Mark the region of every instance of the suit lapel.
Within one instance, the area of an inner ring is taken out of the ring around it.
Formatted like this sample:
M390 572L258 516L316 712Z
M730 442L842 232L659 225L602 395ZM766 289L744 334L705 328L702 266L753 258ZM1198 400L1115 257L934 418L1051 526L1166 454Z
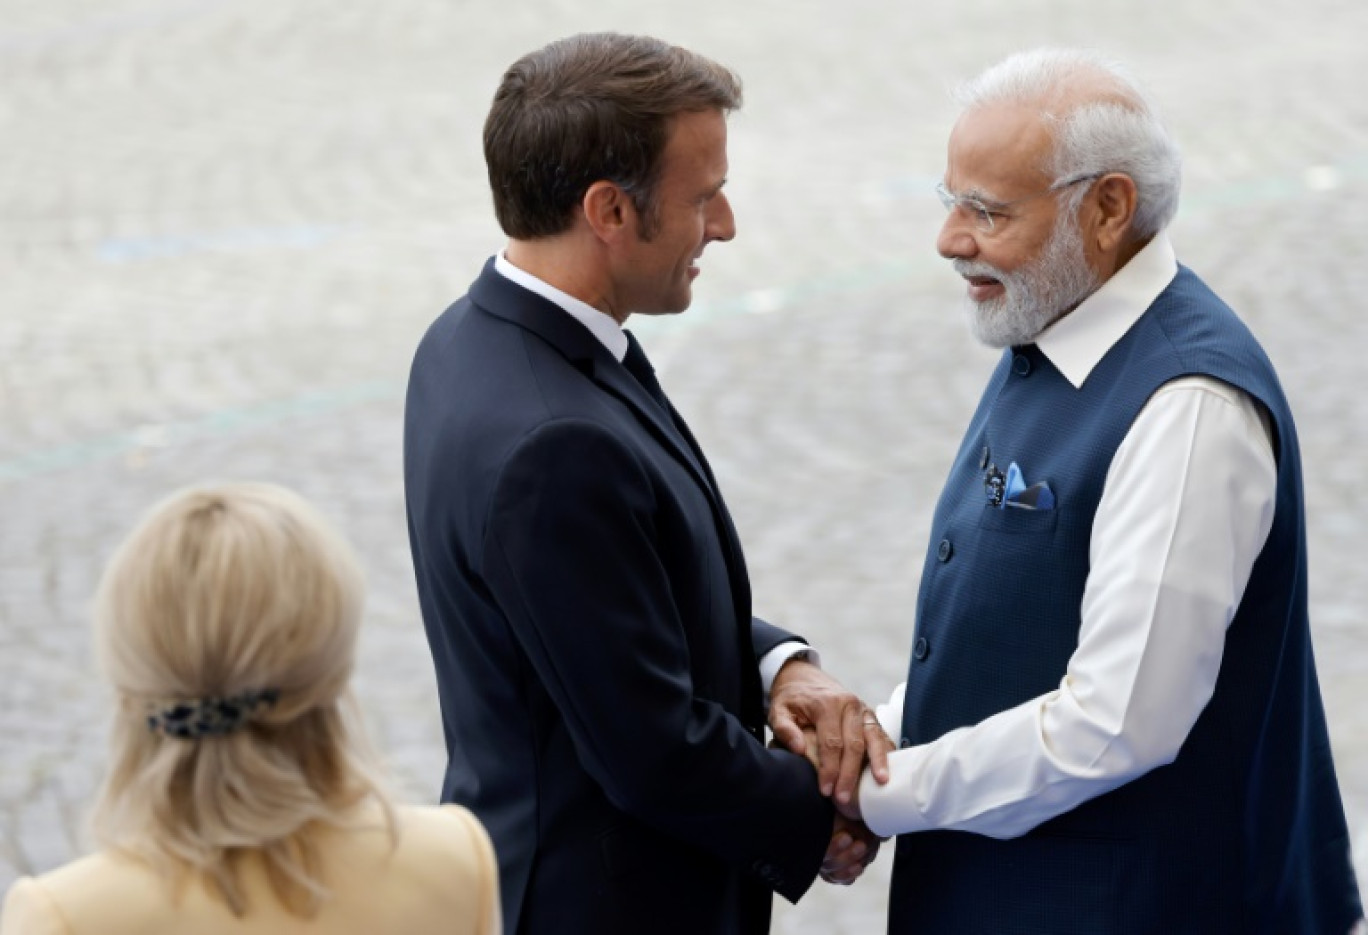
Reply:
M714 509L724 512L707 466L695 453L696 449L691 436L686 440L680 428L674 424L641 384L617 361L591 332L554 303L514 283L496 271L491 258L469 291L470 298L485 311L534 333L561 352L569 362L600 386L624 401L662 444L687 467L713 503Z
M668 414L592 333L557 305L507 279L495 270L492 258L469 290L470 299L483 310L538 335L597 384L623 401L646 427L689 470L708 498L723 548L738 624L738 642L742 660L754 658L751 640L751 594L739 538L706 459L682 417L671 406ZM755 665L742 665L742 717L748 725L763 724L763 691Z

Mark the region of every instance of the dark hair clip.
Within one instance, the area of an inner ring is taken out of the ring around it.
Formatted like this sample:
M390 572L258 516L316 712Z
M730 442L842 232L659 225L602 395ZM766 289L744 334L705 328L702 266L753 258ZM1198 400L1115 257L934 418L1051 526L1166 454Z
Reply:
M180 700L164 703L147 716L148 730L176 739L194 740L206 737L227 735L237 730L255 715L274 706L280 695L276 688L257 691L248 691L231 697Z

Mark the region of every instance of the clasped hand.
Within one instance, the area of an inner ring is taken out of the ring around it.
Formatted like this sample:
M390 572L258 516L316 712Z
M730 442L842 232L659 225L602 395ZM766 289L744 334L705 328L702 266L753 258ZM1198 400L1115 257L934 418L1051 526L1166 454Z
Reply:
M792 660L782 667L771 688L769 722L777 743L794 753L807 757L817 770L821 793L832 798L837 811L831 841L822 865L821 876L826 882L847 885L853 882L876 856L881 839L864 825L859 808L858 791L862 772L867 765L878 783L888 782L887 754L896 747L879 724L871 709L818 667L804 660Z

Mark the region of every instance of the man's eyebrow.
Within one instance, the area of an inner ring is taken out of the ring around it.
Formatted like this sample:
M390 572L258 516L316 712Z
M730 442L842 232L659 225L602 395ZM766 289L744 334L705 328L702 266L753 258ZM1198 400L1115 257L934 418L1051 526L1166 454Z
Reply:
M999 207L1008 203L981 189L971 187L971 188L959 193L960 197L973 199L982 203L986 207Z

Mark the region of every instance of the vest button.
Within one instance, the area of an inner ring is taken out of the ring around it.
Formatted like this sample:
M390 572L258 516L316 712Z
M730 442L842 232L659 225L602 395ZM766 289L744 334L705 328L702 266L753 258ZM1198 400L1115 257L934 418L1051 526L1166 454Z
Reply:
M1028 376L1033 368L1030 359L1023 354L1016 354L1013 360L1013 368L1014 372L1023 377Z
M912 746L911 740L907 737L902 737L900 741L900 747L905 749Z
M919 637L914 644L913 655L914 659L918 661L924 661L929 654L930 649L928 640L924 637Z
M937 558L942 563L948 562L953 553L953 546L949 539L942 539L937 550Z
M990 449L986 446L982 448L979 464L979 469L985 469L989 463L990 453Z

